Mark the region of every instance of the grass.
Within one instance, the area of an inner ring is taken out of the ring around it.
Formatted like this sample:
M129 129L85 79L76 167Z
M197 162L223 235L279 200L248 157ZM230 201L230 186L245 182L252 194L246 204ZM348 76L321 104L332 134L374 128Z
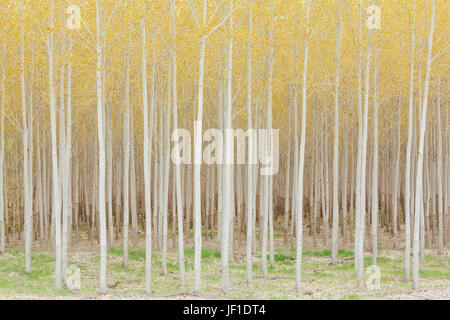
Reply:
M419 270L419 276L422 277L426 278L445 279L450 279L450 269L449 271L447 267L447 270L431 270L425 269Z
M302 270L305 298L316 299L346 299L350 300L385 297L393 294L410 291L411 284L403 281L403 259L393 257L390 251L380 250L377 264L380 269L382 290L378 292L356 287L353 259L345 259L353 256L353 252L341 249L338 253L338 265L331 265L331 250L314 250L308 249L303 251ZM230 265L230 292L224 295L221 290L221 266L220 253L211 248L202 249L202 290L204 298L257 299L298 299L295 289L295 251L288 249L278 249L274 255L274 265L268 267L268 277L264 279L260 260L261 252L257 250L252 266L254 281L253 288L246 284L245 247ZM51 252L37 252L32 254L32 273L25 273L25 258L21 248L12 248L0 257L0 297L15 295L88 297L97 295L98 291L99 264L98 249L94 247L83 251L69 253L69 263L77 265L81 272L81 291L71 292L67 290L54 290L54 276L55 258ZM123 268L123 248L109 248L108 253L108 284L115 284L114 288L109 288L109 293L121 297L149 297L144 293L145 279L145 250L129 248L129 264L127 268ZM161 252L153 249L152 260L152 284L154 297L166 297L191 292L193 287L193 262L195 253L193 249L185 249L186 289L182 290L179 286L179 273L178 254L176 249L169 249L166 262L167 274L162 276ZM450 272L450 258L443 256L427 256L425 263L420 266L421 285L426 286L431 283L449 286ZM371 256L366 256L365 261L366 267L372 264Z
M277 262L279 262L286 265L291 265L295 263L295 258L294 256L281 253L276 253L278 254L274 254L274 260Z
M138 261L139 260L144 261L145 259L145 250L141 249L132 249L130 248L128 252L129 260L134 260ZM109 255L110 254L115 254L113 255L123 256L123 248L112 248L108 250Z
M221 256L220 252L208 249L202 249L201 256L202 259L215 258L220 258ZM194 249L185 249L184 253L185 257L194 257L195 252Z
M305 251L303 252L303 256L316 257L331 257L331 250L323 250L321 251ZM354 255L353 251L348 251L343 249L339 249L338 252L338 258L345 258L354 256Z
M342 298L345 300L360 300L362 297L360 295L356 294L349 294L351 295L346 295Z

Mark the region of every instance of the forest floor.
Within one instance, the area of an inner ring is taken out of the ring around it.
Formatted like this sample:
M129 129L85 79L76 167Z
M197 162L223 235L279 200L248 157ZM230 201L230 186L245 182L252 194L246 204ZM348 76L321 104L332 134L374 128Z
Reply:
M266 279L262 277L261 254L258 249L253 262L254 285L250 287L246 281L245 244L235 248L234 260L230 265L230 291L226 295L221 292L221 265L220 252L216 252L216 242L209 240L203 242L202 259L202 294L193 294L193 257L192 240L186 242L185 258L187 289L180 289L177 256L177 249L172 247L172 240L168 241L167 275L161 275L161 253L157 250L153 250L152 263L153 291L151 295L145 294L145 248L142 234L136 248L129 249L129 264L127 268L123 267L123 250L119 248L109 248L107 269L108 291L103 295L98 294L99 268L99 251L97 243L86 240L74 241L72 249L69 253L69 263L78 266L81 272L81 290L73 291L66 289L54 291L54 267L55 259L53 251L39 250L36 242L32 259L32 273L25 274L25 259L22 245L9 245L5 254L0 255L0 299L207 299L381 299L450 299L450 247L446 247L443 254L437 256L437 250L433 248L425 250L425 263L420 265L420 290L412 290L411 281L403 281L403 250L387 247L384 243L392 243L389 235L381 233L377 264L381 272L380 287L376 289L370 289L366 286L358 288L354 271L352 245L340 247L337 266L331 265L331 252L323 248L312 248L312 239L307 237L304 241L302 272L304 287L302 296L298 296L295 290L295 249L283 243L282 228L276 228L274 266L269 267L269 275ZM365 280L369 275L367 267L372 264L371 253L366 249L365 266Z

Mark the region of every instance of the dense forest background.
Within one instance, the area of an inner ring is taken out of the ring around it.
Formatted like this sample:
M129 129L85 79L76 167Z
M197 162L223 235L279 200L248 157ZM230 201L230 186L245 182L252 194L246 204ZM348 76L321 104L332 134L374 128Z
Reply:
M448 39L449 3L444 0L371 1L365 0L266 0L201 0L86 0L62 1L4 0L0 5L1 128L0 137L0 253L17 248L24 256L23 266L25 275L37 269L33 252L47 252L52 258L53 287L58 290L65 286L69 264L77 262L72 253L87 249L79 244L88 242L90 251L100 249L98 274L100 292L108 291L109 250L120 248L121 263L126 268L135 249L143 249L145 290L152 292L152 264L158 259L163 276L175 265L176 283L200 293L204 279L201 271L209 264L201 249L213 249L221 260L215 272L220 275L220 290L229 293L233 262L240 261L244 270L239 281L256 282L260 274L265 280L282 258L276 250L290 250L292 288L301 293L307 277L302 275L302 256L314 247L329 251L331 266L338 268L346 259L341 252L351 252L353 276L347 280L366 287L364 272L366 265L377 265L380 246L396 252L402 280L419 289L419 271L428 253L443 260L438 278L448 278L448 256L450 241L450 131L448 97ZM234 146L234 135L225 129L278 129L279 170L272 175L260 175L261 163L249 161L259 152L255 138L247 134L244 150ZM193 144L185 152L198 161L211 143L217 143L214 159L234 159L243 151L246 164L208 163L177 164L172 161L180 127L189 131ZM222 140L202 141L202 131L217 127L224 135ZM191 269L186 263L186 249L193 249Z

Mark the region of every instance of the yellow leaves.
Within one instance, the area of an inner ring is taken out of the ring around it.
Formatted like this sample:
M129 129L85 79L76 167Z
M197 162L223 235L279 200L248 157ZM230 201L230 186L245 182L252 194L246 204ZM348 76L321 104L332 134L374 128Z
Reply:
M194 88L198 79L198 56L201 37L211 32L227 15L228 0L216 7L221 1L208 1L206 24L203 22L202 1L193 1L201 28L197 27L187 0L176 0L175 20L176 38L172 38L168 0L125 1L119 5L117 0L101 0L102 20L105 33L103 38L106 97L111 99L115 117L123 107L124 51L130 52L132 105L139 112L141 93L141 19L145 16L147 35L147 55L149 88L153 63L153 50L155 50L156 89L158 101L166 106L167 92L168 47L175 41L177 55L179 102L183 109L191 111L196 92ZM274 110L280 123L286 118L290 87L295 86L300 90L304 57L303 48L305 37L305 13L304 0L273 0L273 16L270 12L269 1L253 0L253 31L249 35L248 22L249 9L246 0L233 14L233 32L229 31L227 22L208 37L205 60L205 100L207 104L205 114L217 115L210 111L217 106L219 88L223 85L227 40L233 39L233 92L235 109L239 111L246 102L247 46L251 40L253 77L252 92L260 107L266 96L268 76L268 57L272 44L275 50L273 88ZM80 30L71 31L66 28L68 15L66 11L68 3L55 0L54 25L51 31L49 25L49 0L29 0L24 2L25 54L25 70L27 79L30 73L30 52L34 54L34 82L39 84L39 89L34 92L47 111L48 97L48 61L44 40L52 30L54 34L55 70L59 70L61 63L69 58L61 43L64 34L72 37L73 100L79 113L74 121L80 122L94 119L96 58L95 51L96 20L95 16L96 0L77 0L69 2L79 6L82 22ZM340 2L343 19L343 32L340 64L342 73L341 82L341 94L349 99L345 111L354 116L360 48L364 56L367 44L366 7L362 8L362 40L358 40L359 1L317 0L311 8L310 57L308 71L308 97L311 102L308 117L322 112L315 99L327 104L331 103L335 70L337 11ZM411 16L415 18L418 47L426 38L426 1L416 1L417 9L413 15L411 9L412 0L386 0L378 1L382 11L382 28L372 35L371 42L377 55L380 68L379 90L381 95L389 96L396 95L400 87L402 95L406 95L409 73L409 37ZM16 86L21 71L18 62L21 18L19 1L7 0L0 3L0 41L8 42L7 76L10 88ZM448 16L446 0L436 0L437 12L441 12L436 22L436 52L445 48ZM422 47L415 58L417 63L424 60ZM443 75L448 69L447 65L437 67ZM273 25L273 44L269 35L270 25ZM243 113L238 115L236 121L246 120ZM12 101L13 93L8 89L8 101ZM56 92L59 83L56 75ZM242 2L234 0L234 6Z

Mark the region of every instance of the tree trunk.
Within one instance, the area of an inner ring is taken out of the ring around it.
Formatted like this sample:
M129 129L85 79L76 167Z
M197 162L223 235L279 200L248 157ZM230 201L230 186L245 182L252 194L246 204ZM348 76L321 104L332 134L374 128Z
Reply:
M124 114L123 135L123 157L124 161L123 166L124 170L123 175L123 195L124 199L123 212L123 261L124 267L128 267L128 262L129 220L129 166L130 160L130 102L129 98L130 82L130 59L127 52L127 56L125 59L126 66L125 85L125 110Z
M99 154L99 188L98 193L99 199L98 203L100 216L100 223L99 227L100 231L100 293L106 293L106 276L107 250L106 227L106 211L105 196L106 192L105 187L106 161L105 153L104 114L102 99L103 99L102 76L102 70L103 66L102 59L102 54L103 50L102 45L102 39L100 2L97 0L96 4L97 38L96 55L97 53L97 69L96 73L97 93L98 140Z
M146 253L145 258L146 290L147 293L151 293L152 289L152 277L151 273L152 253L151 207L151 179L150 175L151 165L151 153L152 129L149 130L148 106L147 89L147 71L146 38L146 33L145 18L142 18L141 26L142 38L142 88L144 124L144 143L143 150L144 184L145 206L145 227L146 233L145 242ZM152 125L152 118L150 124Z
M339 83L340 69L339 65L340 61L340 49L342 34L342 16L340 7L340 3L338 3L339 9L339 19L337 31L336 52L336 63L335 86L335 105L334 140L333 163L333 214L332 237L332 264L335 265L337 261L338 247L339 214L339 192L338 188L339 184Z
M374 76L374 107L373 130L373 144L372 175L372 208L371 212L372 216L371 223L372 223L371 230L372 254L372 265L377 265L378 245L378 210L379 206L378 199L378 135L378 65L377 60L375 57Z
M61 216L60 185L59 178L58 155L56 129L56 109L54 85L53 58L53 10L54 2L51 0L50 5L50 33L48 45L49 69L49 90L50 112L51 123L52 155L52 217L52 222L54 219L55 247L56 254L55 275L55 289L57 290L61 289Z
M410 208L411 202L411 185L410 181L411 177L411 156L413 128L413 118L414 96L414 60L415 42L414 19L411 27L410 50L410 71L409 94L408 128L408 135L406 151L405 178L405 195L404 199L405 215L405 242L404 265L404 279L409 282L410 274L410 261L411 239L411 212Z
M308 56L310 30L309 26L310 20L310 0L306 0L306 19L305 23L306 25L304 45L303 79L302 80L302 120L300 144L299 162L296 195L296 270L296 289L301 295L302 289L302 277L301 273L302 261L302 230L303 222L302 224L303 206L303 175L305 151L306 129L307 92L307 78Z
M5 204L4 177L4 120L5 116L6 94L5 86L6 76L6 71L5 73L6 65L6 42L2 49L2 67L1 72L2 76L1 85L1 102L0 137L0 253L5 253L5 244L6 240L5 235Z
M431 0L431 16L428 22L427 56L426 69L426 77L424 86L421 115L420 116L419 143L417 165L415 199L415 213L413 249L413 268L412 272L413 276L413 289L417 289L419 286L419 231L421 216L423 216L423 209L421 215L421 209L423 201L422 193L423 185L423 162L424 144L426 125L426 121L428 101L428 96L432 59L433 37L435 13L435 1Z

